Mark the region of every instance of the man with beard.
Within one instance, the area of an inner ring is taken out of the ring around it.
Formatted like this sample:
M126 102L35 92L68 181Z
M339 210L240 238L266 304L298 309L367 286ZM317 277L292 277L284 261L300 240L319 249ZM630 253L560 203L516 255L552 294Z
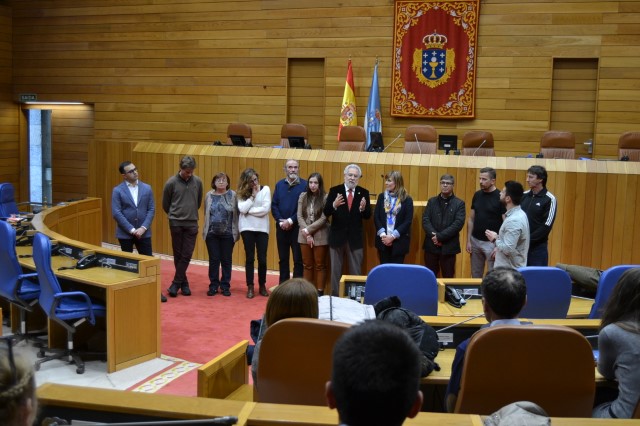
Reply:
M359 179L362 175L361 168L355 164L350 164L344 170L344 183L331 188L326 201L324 209L325 216L331 220L329 236L331 271L332 295L338 296L339 284L342 273L342 267L345 254L347 255L349 267L349 274L356 275L362 275L363 245L363 226L362 221L371 217L370 195L367 189L358 186Z
M494 264L493 252L494 246L486 239L485 230L498 231L503 222L505 211L505 207L500 201L500 191L495 187L496 177L496 170L490 167L480 169L479 179L480 189L474 195L472 200L470 213L468 221L467 242L466 248L467 252L471 254L471 276L474 278L482 278L485 271L485 263L487 267L487 272L493 268Z
M515 181L507 181L503 189L500 193L500 200L506 207L507 211L504 222L500 228L499 233L489 230L485 232L488 240L495 243L496 246L494 250L495 258L494 267L505 266L505 267L518 268L526 266L530 240L529 225L527 216L520 207L521 202L524 190L521 184Z
M276 236L279 259L279 284L290 279L290 251L292 252L294 265L293 270L293 278L303 277L303 266L301 250L298 241L298 233L299 229L297 217L298 198L306 190L307 182L299 177L299 162L291 159L285 163L284 169L286 177L276 183L271 206L272 214L276 222Z

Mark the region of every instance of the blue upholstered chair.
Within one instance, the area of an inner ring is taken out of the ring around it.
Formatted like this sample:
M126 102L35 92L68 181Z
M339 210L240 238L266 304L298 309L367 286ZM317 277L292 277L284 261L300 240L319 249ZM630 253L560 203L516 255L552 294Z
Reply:
M595 300L588 318L591 319L597 319L601 318L605 306L610 296L612 290L617 283L621 275L628 269L640 267L640 265L618 265L605 270L600 277L596 292Z
M45 356L44 349L41 350L38 356L42 358L36 362L35 367L37 371L43 362L67 357L69 362L76 364L76 372L80 374L84 373L84 363L77 352L73 351L73 338L76 328L87 320L91 325L95 325L97 317L104 317L106 312L105 305L92 301L86 293L79 291L63 292L51 266L51 242L46 235L39 233L34 236L33 247L33 257L41 287L39 303L51 321L60 325L67 330L67 348L62 350L49 350L53 354Z
M16 233L12 226L6 222L0 220L0 297L5 299L19 310L20 316L20 328L14 337L18 340L25 340L28 336L26 326L26 312L32 312L34 307L37 303L40 292L40 287L37 281L37 273L24 274L18 260L16 253Z
M25 214L31 212L35 212L40 206L40 209L43 204L27 202L17 203L15 199L15 193L13 184L4 182L6 183L0 183L0 218L6 218L11 217L12 214L18 215L19 214ZM19 211L20 206L26 207L26 211Z
M420 265L396 264L383 264L375 267L370 271L365 284L365 304L374 304L389 296L398 296L402 303L402 307L411 310L419 315L428 315L433 316L437 315L438 305L438 291L436 278L432 271L425 267Z
M571 292L572 286L570 277L566 271L555 267L544 267L533 266L519 268L518 270L524 277L527 288L527 303L519 315L521 318L566 318L569 308L571 300Z

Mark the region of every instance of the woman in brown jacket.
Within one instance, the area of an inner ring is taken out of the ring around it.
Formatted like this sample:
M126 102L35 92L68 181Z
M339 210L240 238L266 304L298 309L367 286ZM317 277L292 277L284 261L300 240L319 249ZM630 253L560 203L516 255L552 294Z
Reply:
M299 196L297 215L299 226L298 242L301 248L304 268L303 277L315 285L319 295L323 295L324 291L327 272L326 260L328 251L328 239L329 225L323 211L327 195L324 189L322 176L318 173L312 173L309 177L306 191Z

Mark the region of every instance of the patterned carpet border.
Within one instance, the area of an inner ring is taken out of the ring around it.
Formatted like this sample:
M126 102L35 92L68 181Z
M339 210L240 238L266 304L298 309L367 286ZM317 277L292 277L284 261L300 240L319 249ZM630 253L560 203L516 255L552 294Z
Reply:
M154 393L174 380L191 371L200 367L202 364L195 363L164 355L161 355L161 359L175 362L174 364L158 374L151 376L144 382L140 384L137 384L127 390L134 392Z

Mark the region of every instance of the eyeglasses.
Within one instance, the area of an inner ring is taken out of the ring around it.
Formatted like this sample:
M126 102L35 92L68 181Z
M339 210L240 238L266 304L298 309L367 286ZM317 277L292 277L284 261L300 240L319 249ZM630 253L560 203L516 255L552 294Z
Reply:
M137 168L134 168L134 169L127 171L126 174L132 174L136 172L137 172Z
M443 186L453 186L453 182L443 181L442 181L439 183Z
M9 364L11 372L11 381L9 384L9 388L15 386L17 383L17 372L14 359L13 350L13 341L11 337L0 337L1 341L5 342L7 349L0 347L0 354L6 350L8 352L8 356Z

